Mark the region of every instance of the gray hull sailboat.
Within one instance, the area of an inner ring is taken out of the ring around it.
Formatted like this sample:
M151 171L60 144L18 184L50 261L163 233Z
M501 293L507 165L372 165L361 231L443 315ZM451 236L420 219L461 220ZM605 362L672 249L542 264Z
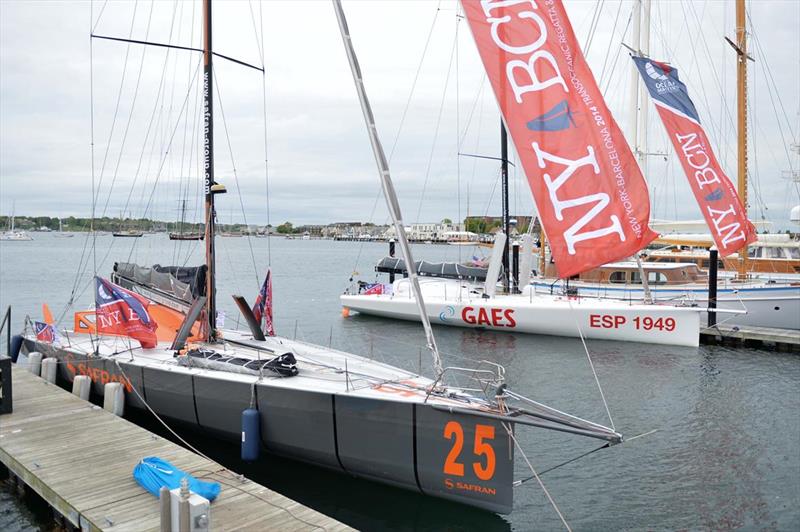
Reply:
M225 191L214 179L211 19L211 0L204 0L204 56L203 89L205 164L205 232L206 264L199 268L140 268L130 264L117 264L111 281L149 301L148 314L160 324L158 340L152 348L139 348L129 336L97 332L98 320L93 311L75 313L75 329L63 332L56 341L42 341L31 331L24 332L23 350L58 359L61 376L71 382L77 374L91 377L94 394L102 394L104 383L117 381L125 386L127 406L150 411L166 421L177 420L239 445L244 439L257 437L263 450L341 472L500 513L512 512L515 450L521 454L514 432L525 426L553 430L599 439L610 445L621 442L623 437L613 429L574 417L518 395L506 387L503 368L487 360L470 369L443 366L425 312L421 313L436 373L433 379L342 351L277 336L266 337L242 297L236 300L249 324L249 332L218 328L215 295L214 211L215 195ZM336 1L334 5L381 175L381 180L406 261L413 263L388 170L365 93L341 6ZM243 411L257 411L258 432L243 431ZM473 383L466 389L446 384L456 372ZM98 283L99 296L107 297Z

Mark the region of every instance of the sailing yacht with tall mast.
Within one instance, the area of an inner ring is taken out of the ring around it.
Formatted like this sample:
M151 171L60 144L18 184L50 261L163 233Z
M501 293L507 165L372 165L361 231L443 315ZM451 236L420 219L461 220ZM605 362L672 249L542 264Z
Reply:
M657 236L649 227L649 201L643 176L615 121L579 48L569 49L569 57L547 53L533 56L549 63L554 71L548 80L539 80L525 54L539 48L549 31L560 32L562 27L551 27L539 15L520 6L510 10L517 17L534 21L528 26L513 18L499 20L486 14L501 10L500 4L464 2L464 10L501 111L501 175L503 179L503 232L498 234L489 268L478 272L458 265L382 261L377 270L405 276L415 272L426 276L422 283L426 315L439 324L513 332L686 346L698 346L701 309L688 300L684 305L651 302L636 303L540 291L530 284L532 237L524 236L514 277L509 258L508 168L507 129L511 135L535 200L543 228L547 233L560 278L568 278L601 265L635 255ZM353 286L339 298L347 315L351 311L397 319L418 320L416 308L420 299L410 288L408 279L402 277L386 289L361 291L363 284ZM581 97L570 91L562 72L579 72ZM503 291L496 287L503 271ZM543 100L524 96L530 92Z
M75 313L75 327L53 342L40 340L32 330L25 330L23 349L59 359L61 375L71 382L77 374L91 377L95 394L102 394L104 382L123 382L129 407L147 409L167 420L176 420L239 444L246 437L257 437L266 451L356 476L501 513L512 511L516 451L525 454L514 434L524 427L554 430L601 440L608 446L623 441L617 430L574 417L526 398L507 387L502 366L483 360L474 368L446 366L440 358L428 319L421 313L435 373L432 379L346 352L279 336L267 336L242 296L234 298L249 327L248 332L221 328L217 319L215 240L216 197L227 190L216 178L214 160L214 57L223 57L212 49L212 1L203 0L202 74L205 224L205 264L196 268L162 267L145 268L122 263L116 265L111 281L96 280L97 309ZM413 261L403 230L402 219L341 7L335 0L334 7L380 171L382 185L406 260ZM132 302L135 316L156 337L136 347L130 335L107 333L104 305L116 297ZM245 409L257 410L260 433L245 433L239 421ZM447 384L456 373L473 384L463 389ZM425 306L413 271L409 278L420 308ZM235 61L263 72L264 68ZM124 42L148 43L112 38Z

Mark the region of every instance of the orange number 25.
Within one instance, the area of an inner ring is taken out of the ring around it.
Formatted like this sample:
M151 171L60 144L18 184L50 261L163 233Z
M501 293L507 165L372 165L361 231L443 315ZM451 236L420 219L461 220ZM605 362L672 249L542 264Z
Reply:
M472 464L473 470L478 478L482 480L488 480L492 478L495 471L496 459L493 447L485 440L493 440L495 436L494 426L477 424L475 428L475 436L473 452L476 457L485 456L485 465L478 460ZM450 421L444 426L444 437L453 441L453 445L446 458L443 470L445 474L464 477L464 465L457 461L463 448L464 436L462 425L455 421Z

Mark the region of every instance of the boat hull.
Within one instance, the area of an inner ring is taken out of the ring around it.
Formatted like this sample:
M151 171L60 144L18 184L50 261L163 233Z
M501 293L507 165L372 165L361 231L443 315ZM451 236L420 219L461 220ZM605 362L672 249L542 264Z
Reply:
M717 323L724 321L727 324L800 330L800 284L792 286L774 286L731 288L718 289L717 308L737 311L746 310L747 314L718 314ZM578 295L619 300L636 303L641 303L645 297L642 288L618 287L588 283L570 282L570 288L578 291ZM650 289L655 300L666 302L670 301L691 300L704 309L708 307L708 290L704 287L665 287L654 286ZM551 290L557 294L562 288L560 280L548 282L537 281L532 284L537 291L546 293Z
M479 297L447 298L424 295L426 311L433 324L494 330L498 331L573 337L579 336L579 330L583 337L592 339L637 342L696 347L699 343L699 312L698 308L654 305L635 305L599 299L559 297L521 294L486 298ZM404 295L345 295L340 296L342 307L362 313L396 319L420 321L415 299Z
M102 397L106 382L122 382L126 392L126 407L145 409L145 401L159 416L209 431L235 445L241 442L241 415L254 398L260 417L261 446L269 452L355 476L505 514L513 509L513 479L514 443L500 421L482 416L451 411L436 405L413 400L407 388L386 383L366 392L336 393L291 389L291 379L262 379L254 383L243 382L241 376L223 372L173 366L156 367L136 360L117 360L88 356L73 349L58 347L27 337L24 349L59 359L60 376L70 384L77 375L88 375L92 381L92 393ZM473 441L483 445L480 455L473 455ZM459 434L448 434L448 427L456 427ZM491 463L491 477L485 472Z

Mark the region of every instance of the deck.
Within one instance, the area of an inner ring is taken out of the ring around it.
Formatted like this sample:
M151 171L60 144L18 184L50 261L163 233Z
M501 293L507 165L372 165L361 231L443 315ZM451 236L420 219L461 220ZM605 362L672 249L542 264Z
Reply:
M211 505L211 530L351 530L347 526L256 483L240 477L221 466L87 402L21 368L12 369L13 387L13 412L0 416L0 461L72 524L85 530L139 531L160 529L159 500L139 486L132 477L132 470L142 457L157 455L198 478L219 482L222 488L219 496Z
M711 328L702 327L700 333L701 343L746 345L759 346L773 346L779 350L796 352L800 352L800 331L775 328L726 325L719 325Z

